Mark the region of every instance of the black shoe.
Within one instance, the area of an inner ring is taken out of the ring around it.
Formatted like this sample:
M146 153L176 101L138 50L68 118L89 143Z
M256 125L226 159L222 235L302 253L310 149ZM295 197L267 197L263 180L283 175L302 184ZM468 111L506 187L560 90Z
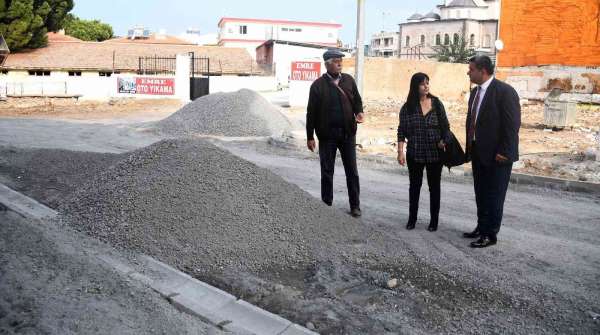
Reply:
M470 247L473 248L483 248L491 246L496 244L497 242L497 240L495 238L493 239L487 236L481 236L477 241L470 243Z
M332 202L325 201L323 200L324 203L328 206L332 206Z
M427 229L428 231L433 232L437 231L438 227L438 225L436 224L432 224L430 223Z
M463 233L463 237L466 238L477 238L481 236L481 233L476 229L471 232Z
M360 208L355 208L351 210L350 214L351 216L357 218L355 217L360 217L362 214Z
M409 221L406 226L407 231L408 230L411 230L415 228L416 222L413 222Z

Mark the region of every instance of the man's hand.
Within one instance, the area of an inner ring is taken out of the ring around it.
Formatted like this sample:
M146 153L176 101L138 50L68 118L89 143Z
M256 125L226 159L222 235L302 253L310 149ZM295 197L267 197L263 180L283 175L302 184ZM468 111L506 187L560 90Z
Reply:
M310 139L308 140L307 141L307 147L311 152L315 152L314 151L316 147L316 143L314 139Z
M404 166L406 163L406 158L404 153L403 152L399 152L397 158L398 163L402 166Z
M495 156L495 160L499 163L503 163L509 160L508 159L508 158L500 154L498 154Z
M356 122L359 123L363 123L364 121L364 113L360 113L356 115Z

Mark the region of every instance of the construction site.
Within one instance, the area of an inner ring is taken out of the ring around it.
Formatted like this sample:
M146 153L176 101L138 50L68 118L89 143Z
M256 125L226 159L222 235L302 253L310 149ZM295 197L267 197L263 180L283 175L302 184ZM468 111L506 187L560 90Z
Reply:
M91 261L89 256L102 250L139 266L146 255L300 326L307 331L325 334L398 334L461 333L596 334L599 329L599 284L600 236L596 228L600 219L600 193L585 193L514 183L509 191L500 247L479 252L469 248L460 233L471 229L477 219L470 177L453 173L443 173L440 230L434 234L423 229L428 215L424 210L415 232L402 229L408 214L408 181L405 170L368 151L376 151L390 144L365 144L359 153L364 215L359 219L349 217L343 176L336 175L334 206L329 208L320 201L318 156L305 149L301 113L272 104L277 95L243 91L208 95L183 106L169 102L151 102L155 109L147 115L148 102L80 103L76 112L65 102L43 101L46 114L30 116L38 101L10 102L12 114L3 109L0 121L0 183L56 211L55 216L32 220L9 209L1 213L3 278L1 282L0 328L11 333L237 333L233 328L196 319L168 305L173 301L111 269ZM366 101L368 118L360 133L370 134L383 124L395 129L395 122L384 119L398 107L394 104L384 112ZM425 196L421 208L429 206ZM108 317L115 322L101 322Z

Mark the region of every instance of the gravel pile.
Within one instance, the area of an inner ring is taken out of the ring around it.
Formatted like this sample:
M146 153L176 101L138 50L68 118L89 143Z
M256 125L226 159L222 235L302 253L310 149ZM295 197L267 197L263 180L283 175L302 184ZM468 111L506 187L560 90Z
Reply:
M332 243L345 244L365 234L358 220L324 205L301 189L269 171L235 156L203 140L178 139L165 140L131 153L76 191L60 209L63 220L77 228L112 244L152 255L180 268L198 272L224 269L257 270L267 268L289 268L304 267L319 259L328 259L338 247Z
M292 126L284 115L273 105L256 92L246 89L231 93L216 93L199 98L188 104L172 115L165 119L157 122L156 126L162 133L173 136L195 135L199 134L235 137L246 137L280 135Z

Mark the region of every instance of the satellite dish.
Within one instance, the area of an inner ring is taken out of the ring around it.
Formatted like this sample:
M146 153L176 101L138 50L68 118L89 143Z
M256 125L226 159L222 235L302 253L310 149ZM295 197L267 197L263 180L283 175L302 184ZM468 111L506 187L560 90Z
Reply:
M504 44L502 40L498 39L499 40L496 40L494 44L496 49L499 51L503 50L504 48Z

